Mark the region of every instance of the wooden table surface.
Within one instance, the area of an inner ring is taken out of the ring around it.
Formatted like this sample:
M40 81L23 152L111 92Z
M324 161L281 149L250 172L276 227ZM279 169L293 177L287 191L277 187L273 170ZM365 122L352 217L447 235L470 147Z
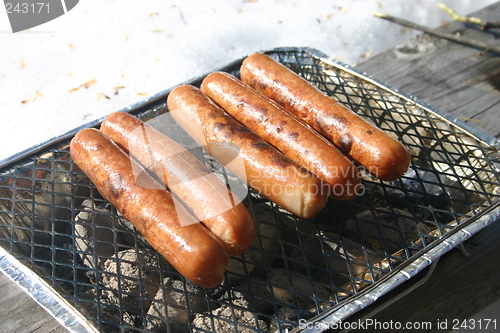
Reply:
M500 138L500 123L499 118L500 104L500 54L480 53L484 51L459 44L426 34L420 34L414 38L370 59L356 67L374 77L408 94L412 95L445 112L465 121L470 125L496 138ZM466 38L483 41L496 46L500 45L500 29L492 29L488 31L482 31L475 26L465 24L458 22L452 22L437 29L448 33L459 34ZM500 3L498 2L472 15L485 20L500 21ZM401 29L400 25L394 24L394 29Z
M370 75L408 94L412 95L494 137L500 138L500 56L487 53L481 54L480 50L423 34L367 60L356 67ZM417 322L429 321L435 323L439 321L469 318L500 298L500 269L497 261L500 257L500 225L497 221L464 243L468 256L458 250L453 250L442 257L425 283L395 302L396 297L405 293L426 274L427 270L383 297L366 309L352 316L351 319L370 318L385 321ZM0 276L0 299L3 304L0 308L1 321L0 332L15 332L18 326L20 332L65 332L52 318L11 282ZM438 29L500 46L500 29L483 32L475 27L452 21ZM494 21L500 18L500 2L473 14L478 17ZM433 328L431 332L450 331L450 327L440 330ZM395 23L393 29L403 29Z
M421 34L403 43L360 64L357 68L390 85L464 121L475 128L492 136L500 139L500 56L425 34ZM428 269L382 298L366 309L354 315L349 319L369 318L383 322L430 322L436 324L429 332L445 332L451 330L453 320L460 322L473 316L500 299L500 268L498 264L500 257L500 221L497 221L464 242L465 253L455 249L441 257L434 270L427 281L394 303L397 297L406 293L430 271ZM483 41L496 46L500 45L500 30L482 31L476 27L457 22L451 22L435 30L459 34L464 37ZM484 20L500 21L500 1L489 7L471 14ZM437 322L448 322L447 329L437 329ZM500 308L497 315L497 327L500 331ZM401 29L398 25L394 24L394 29Z

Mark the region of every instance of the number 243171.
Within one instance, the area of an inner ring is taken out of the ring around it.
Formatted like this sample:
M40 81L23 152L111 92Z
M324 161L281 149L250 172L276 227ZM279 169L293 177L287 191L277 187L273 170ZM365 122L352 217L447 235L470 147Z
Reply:
M20 14L24 14L31 13L35 14L39 13L49 13L50 11L49 3L40 2L34 3L15 3L15 4L6 2L5 5L7 14L17 13Z

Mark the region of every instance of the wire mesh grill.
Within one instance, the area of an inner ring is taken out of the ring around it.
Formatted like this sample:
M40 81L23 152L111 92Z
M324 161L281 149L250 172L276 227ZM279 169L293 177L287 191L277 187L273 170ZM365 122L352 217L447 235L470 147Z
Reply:
M39 275L88 320L102 332L166 331L176 332L274 332L296 327L300 321L308 320L372 286L440 237L459 227L465 219L483 214L485 209L498 203L499 195L498 150L420 104L339 64L327 61L303 49L277 49L267 53L404 143L412 154L411 168L401 179L387 183L364 174L364 194L349 202L330 200L324 210L311 221L297 218L250 189L244 201L257 224L257 238L252 247L242 255L231 258L224 284L212 289L202 289L185 281L100 194L69 157L70 135L1 169L0 188L0 245ZM145 103L130 112L146 121L168 112L164 104L167 92L154 101ZM225 179L232 176L200 149L196 154L215 172ZM179 140L190 140L175 124L161 124ZM238 76L240 60L222 69ZM189 82L199 86L200 79Z

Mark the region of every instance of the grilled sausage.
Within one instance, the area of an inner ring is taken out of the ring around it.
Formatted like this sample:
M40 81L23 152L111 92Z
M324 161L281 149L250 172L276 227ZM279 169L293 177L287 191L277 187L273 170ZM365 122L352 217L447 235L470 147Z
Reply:
M200 223L186 223L183 227L180 221L188 222L195 218L180 205L175 204L172 195L158 184L152 184L146 188L137 185L131 163L135 162L128 155L99 131L95 129L84 129L75 135L70 144L70 152L73 160L95 185L102 196L112 204L124 217L128 219L158 252L168 260L175 269L186 278L196 284L203 287L214 287L223 281L224 274L228 261L228 257L222 244L209 230ZM149 182L154 183L153 178L149 178Z
M351 199L355 197L361 186L361 179L359 171L353 163L331 143L307 125L294 116L288 113L269 99L264 97L251 88L227 73L216 72L207 76L202 82L201 91L208 95L211 99L244 125L275 147L288 157L317 175L328 185L330 195L337 199Z
M230 256L240 254L250 247L255 238L255 225L246 207L231 191L226 185L199 160L182 146L166 135L162 133L128 113L122 112L117 112L108 116L103 122L100 129L104 134L141 163L145 168L151 170L162 181L168 186L169 190L185 203L210 231L216 235L226 248L226 250Z
M318 131L371 173L383 180L394 180L399 178L408 170L411 158L409 153L403 145L378 127L372 125L352 111L325 94L295 73L286 67L265 54L257 53L246 58L241 67L241 77L242 81L276 102L288 111L303 120Z
M205 147L210 154L234 174L254 189L285 209L302 218L312 218L326 205L327 196L323 182L309 171L295 163L226 113L197 88L187 85L175 88L169 95L167 101L169 110L173 117L182 127L200 146ZM242 163L235 163L231 161L237 154L241 159Z

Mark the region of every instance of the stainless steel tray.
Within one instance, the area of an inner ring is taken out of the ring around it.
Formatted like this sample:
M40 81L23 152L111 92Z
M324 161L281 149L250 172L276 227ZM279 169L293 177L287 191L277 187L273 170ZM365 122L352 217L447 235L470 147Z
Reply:
M312 220L299 219L251 190L244 201L254 217L258 232L256 241L249 251L232 259L223 285L212 289L202 289L189 284L157 254L116 210L100 196L93 185L69 158L68 144L73 135L82 128L99 126L102 118L0 162L0 269L12 278L69 330L75 332L100 331L106 332L163 331L167 328L172 332L282 332L289 331L320 332L339 323L412 277L478 231L497 220L500 215L499 198L499 141L462 122L311 48L280 48L265 52L305 77L310 82L403 142L412 154L411 169L400 179L389 183L364 175L365 194L349 202L330 200L324 210ZM142 102L123 109L147 121L167 113L165 102L169 88ZM199 157L219 175L231 178L223 168L200 150ZM172 123L163 125L180 140L190 139L179 127ZM238 76L242 58L221 69ZM199 85L203 76L184 83Z

